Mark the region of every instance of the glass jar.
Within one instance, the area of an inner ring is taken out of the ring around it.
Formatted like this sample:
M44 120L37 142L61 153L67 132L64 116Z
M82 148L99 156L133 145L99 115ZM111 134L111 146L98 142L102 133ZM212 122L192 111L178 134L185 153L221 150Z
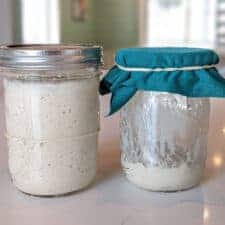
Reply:
M200 183L203 174L206 158L207 140L209 121L210 106L208 98L189 98L176 94L158 92L142 91L138 91L134 97L121 109L121 147L122 153L121 158L123 169L128 179L140 187L155 191L177 191L187 189Z
M99 65L101 64L102 54L101 48L97 46L63 45L16 45L12 46L2 46L0 49L0 68L3 79L4 89L6 127L6 135L9 153L9 167L13 182L16 187L23 192L34 195L45 196L59 195L69 193L84 188L92 182L96 173L96 160L97 142L99 127L99 99L98 95L99 77Z

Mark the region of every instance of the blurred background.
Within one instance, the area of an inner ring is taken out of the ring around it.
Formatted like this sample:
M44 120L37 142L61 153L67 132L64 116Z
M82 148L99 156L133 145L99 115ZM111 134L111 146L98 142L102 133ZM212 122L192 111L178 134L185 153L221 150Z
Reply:
M189 46L213 48L218 50L222 58L223 63L225 44L225 0L0 0L0 43L90 43L102 45L105 51L105 67L107 68L113 64L113 57L116 50L121 47L138 46Z

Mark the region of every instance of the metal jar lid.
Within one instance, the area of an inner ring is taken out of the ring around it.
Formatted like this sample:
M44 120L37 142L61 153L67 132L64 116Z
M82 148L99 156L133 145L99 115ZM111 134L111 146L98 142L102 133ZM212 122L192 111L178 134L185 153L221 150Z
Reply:
M102 49L100 46L86 45L39 45L36 44L32 45L4 45L0 46L0 67L13 69L34 70L46 70L65 67L77 65L95 67L97 67L102 64Z

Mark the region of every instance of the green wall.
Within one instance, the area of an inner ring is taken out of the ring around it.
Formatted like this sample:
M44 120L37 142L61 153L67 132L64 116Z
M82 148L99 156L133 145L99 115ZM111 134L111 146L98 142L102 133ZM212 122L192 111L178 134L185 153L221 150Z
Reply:
M137 0L94 0L94 10L95 14L94 18L95 24L94 30L96 39L98 42L102 43L105 48L114 48L125 47L137 44L138 40L138 17Z
M102 45L108 49L113 49L135 45L138 43L138 17L137 0L88 0L88 17L85 22L79 21L74 21L71 16L71 0L61 0L61 36L62 42L66 42L97 43Z
M22 24L21 7L21 0L11 0L12 9L13 15L12 14L13 26L13 42L17 44L23 43L22 42Z
M60 6L61 26L61 39L63 43L76 42L82 43L93 42L94 40L94 25L95 27L94 20L93 0L88 0L88 16L86 20L84 21L76 21L72 18L71 11L71 0L60 0Z

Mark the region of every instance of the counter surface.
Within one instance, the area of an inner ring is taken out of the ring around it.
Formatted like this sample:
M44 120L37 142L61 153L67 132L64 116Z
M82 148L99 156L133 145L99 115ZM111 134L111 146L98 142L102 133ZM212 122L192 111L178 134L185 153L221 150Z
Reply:
M225 224L225 100L216 99L212 100L207 167L205 171L205 176L200 186L187 191L172 193L155 193L146 191L138 188L126 180L121 171L119 145L119 134L118 115L107 118L102 113L98 167L98 173L95 183L85 190L66 196L51 198L42 198L30 196L19 192L11 183L7 167L7 151L3 136L3 132L0 133L1 137L0 154L0 225L74 225L166 225L171 224L176 225L221 225ZM3 109L1 100L1 119L0 124L3 129ZM107 109L107 97L102 102L102 108Z

